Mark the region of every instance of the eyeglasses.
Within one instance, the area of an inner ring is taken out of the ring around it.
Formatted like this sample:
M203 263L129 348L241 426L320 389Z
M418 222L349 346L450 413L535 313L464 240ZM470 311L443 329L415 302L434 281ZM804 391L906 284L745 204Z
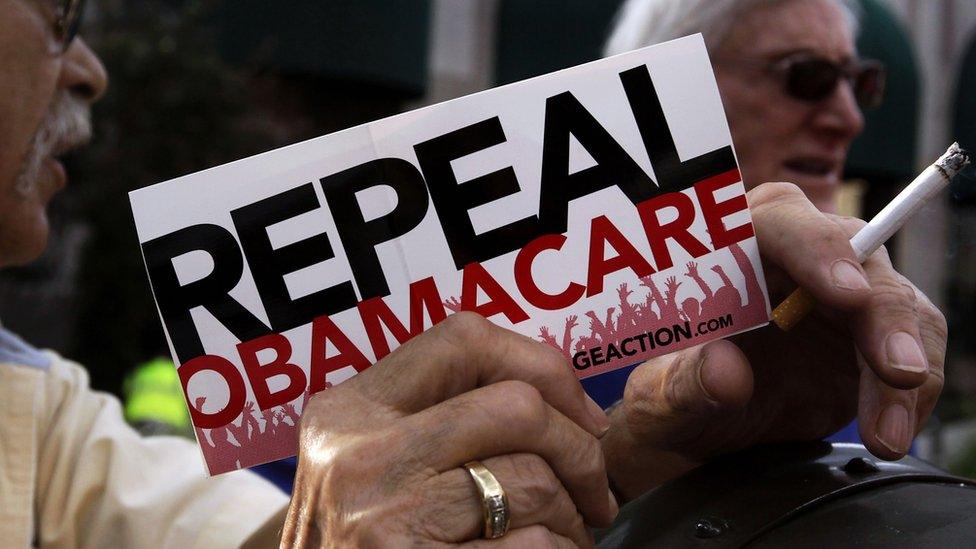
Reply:
M819 102L829 97L835 90L841 78L850 82L857 104L864 109L871 109L879 107L883 101L886 79L886 73L883 63L873 60L849 61L845 63L837 63L826 58L805 55L790 57L770 63L766 61L755 61L767 69L784 77L785 93L792 98L811 103ZM753 60L737 58L730 61L753 63Z
M78 33L84 8L84 0L49 0L54 6L55 18L55 36L62 48L62 52L67 50Z

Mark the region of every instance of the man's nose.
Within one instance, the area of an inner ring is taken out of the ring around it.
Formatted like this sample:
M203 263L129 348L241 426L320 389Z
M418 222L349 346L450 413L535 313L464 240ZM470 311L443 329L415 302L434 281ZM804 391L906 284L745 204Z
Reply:
M837 86L832 94L819 105L815 117L815 124L818 129L828 132L832 137L850 140L860 134L864 127L864 117L856 99L852 84L843 79Z
M81 38L77 36L64 55L59 86L90 102L95 102L103 95L107 88L108 78L105 68L99 58Z

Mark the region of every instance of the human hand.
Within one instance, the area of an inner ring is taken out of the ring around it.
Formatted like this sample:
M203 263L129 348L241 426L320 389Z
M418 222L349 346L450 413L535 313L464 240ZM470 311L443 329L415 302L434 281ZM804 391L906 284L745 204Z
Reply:
M693 261L691 261L686 264L687 271L686 276L693 278L697 278L699 275L697 263Z
M472 313L459 313L418 336L355 378L311 398L301 420L299 467L283 536L282 546L391 546L444 545L469 541L485 547L550 547L593 546L587 525L607 526L616 514L616 504L609 492L599 440L610 424L603 411L584 394L565 358L551 347L498 327ZM508 494L512 530L497 540L480 540L483 527L482 499L463 464L478 459L491 471Z
M667 294L669 298L673 298L677 293L678 289L682 283L677 281L676 277L672 276L666 280L666 284Z
M462 305L457 297L452 297L443 302L444 306L449 310L455 313L459 313L462 309Z
M637 368L629 379L623 401L612 414L613 427L603 440L610 476L628 499L717 455L764 442L818 439L835 432L857 416L864 445L876 456L892 460L903 456L933 409L942 387L947 328L945 319L924 294L893 268L883 248L859 266L848 240L864 222L826 215L816 210L797 187L786 184L764 184L749 192L753 221L763 260L772 303L777 304L799 284L814 296L818 304L814 313L785 334L772 325L740 335L653 359Z
M571 315L566 318L566 325L565 323L566 330L569 330L577 326L578 326L578 315Z
M621 303L626 303L628 298L633 292L629 290L627 282L620 284L617 289L618 297Z

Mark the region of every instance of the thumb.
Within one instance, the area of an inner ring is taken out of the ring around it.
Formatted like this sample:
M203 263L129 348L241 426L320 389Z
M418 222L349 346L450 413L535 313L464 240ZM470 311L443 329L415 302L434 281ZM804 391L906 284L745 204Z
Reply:
M649 360L637 368L629 378L622 403L624 418L634 442L640 445L676 452L694 459L706 458L723 449L727 436L721 426L745 408L753 393L753 374L745 355L731 342L720 340Z

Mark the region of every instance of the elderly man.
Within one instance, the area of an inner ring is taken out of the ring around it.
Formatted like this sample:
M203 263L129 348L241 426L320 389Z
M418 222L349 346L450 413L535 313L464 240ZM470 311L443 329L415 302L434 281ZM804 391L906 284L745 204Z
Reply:
M142 439L125 425L115 399L89 391L84 370L51 353L41 353L5 330L0 331L0 544L5 547L50 546L238 546L249 537L256 542L274 543L287 499L258 477L248 474L206 480L200 468L198 452L191 443L172 438ZM86 141L90 132L88 106L105 92L107 80L103 66L82 40L74 38L81 2L45 0L0 0L0 68L3 90L0 99L0 265L28 262L44 249L48 233L46 206L53 195L67 184L67 175L56 157Z
M893 269L883 249L864 263L868 283L860 280L852 265L843 260L830 262L830 278L835 287L854 293L870 287L868 299L853 309L824 296L820 302L843 313L823 311L788 334L776 334L771 327L694 351L653 361L636 370L629 381L626 400L614 416L625 429L612 431L603 441L610 449L620 444L622 451L608 451L609 469L630 472L629 479L644 478L628 495L633 495L669 476L644 465L655 458L674 465L676 472L721 452L756 442L822 437L839 428L856 415L864 444L877 456L890 459L903 455L932 409L942 386L946 321L921 292ZM764 229L764 216L773 216L797 231L808 222L833 223L850 235L861 222L832 216L848 146L864 125L858 104L878 101L878 68L858 61L854 45L857 3L847 0L629 0L623 6L606 48L612 54L702 31L711 56L750 201L757 224L757 238L768 261L772 250L795 245L807 256L819 256L839 242L795 239ZM774 306L792 288L783 275L808 288L817 285L804 274L767 261L766 271ZM791 181L821 212L794 213L787 205L804 201L795 187L760 184L771 181ZM637 454L626 452L639 438L656 449L672 446L676 453L658 456L656 450ZM672 386L676 392L667 404L646 404L660 400L640 394ZM697 371L698 383L673 379ZM768 208L768 200L776 195L776 208ZM840 240L844 236L835 231L827 238Z
M794 279L824 304L818 316L786 337L767 328L730 342L717 342L643 365L633 374L624 399L609 417L585 395L563 357L552 348L500 328L473 314L461 313L418 336L362 374L309 400L302 422L296 488L284 522L283 544L308 546L398 546L468 542L489 547L592 546L588 526L608 525L618 506L607 476L626 499L717 454L763 441L820 437L859 413L874 453L891 458L901 455L935 403L941 384L945 321L879 254L861 268L846 240L857 223L825 217L791 184L766 184L750 191L754 223L775 288L786 290ZM5 331L0 336L0 530L7 546L237 546L245 541L273 543L287 501L272 488L245 473L205 479L193 446L170 438L141 439L124 425L115 399L89 391L83 369L52 354L39 352ZM78 0L0 0L0 63L6 92L0 96L0 132L6 143L0 154L0 264L27 262L43 249L47 234L46 203L68 180L56 157L87 137L87 108L104 90L106 77L96 57L74 34L80 12ZM838 62L851 55L849 27L829 0L782 0L782 10L818 3L819 25L831 27L834 42L812 43L812 50ZM477 489L469 470L488 487L496 481L507 492L507 521L485 523L485 513L500 504ZM797 104L812 109L851 101L851 89L843 82L815 105ZM794 101L771 93L767 101ZM750 178L780 176L750 171Z

